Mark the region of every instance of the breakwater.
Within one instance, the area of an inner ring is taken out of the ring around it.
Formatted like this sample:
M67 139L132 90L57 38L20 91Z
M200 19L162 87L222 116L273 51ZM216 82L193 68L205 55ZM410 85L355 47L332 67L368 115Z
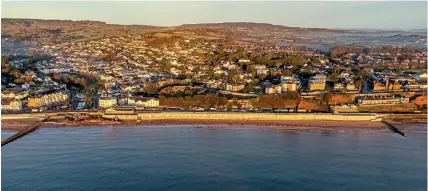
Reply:
M407 137L407 133L406 133L399 129L389 122L384 120L382 122L390 129L394 132L399 134L405 137Z
M46 116L44 119L37 123L28 127L23 129L17 133L8 138L1 142L1 146L3 146L14 141L15 140L24 136L31 132L35 131L35 130L41 126L43 122L47 121L49 118L49 116Z

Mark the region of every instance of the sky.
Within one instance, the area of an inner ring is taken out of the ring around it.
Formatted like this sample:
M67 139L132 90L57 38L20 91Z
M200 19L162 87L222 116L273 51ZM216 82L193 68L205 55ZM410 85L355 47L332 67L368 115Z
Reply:
M150 2L146 1L95 1L91 2L75 1L51 1L47 2L23 1L1 1L1 18L26 18L80 20L91 20L102 21L112 24L133 24L163 26L175 26L183 24L228 22L258 22L298 27L325 28L406 29L427 29L427 1L409 2L385 1L324 1L303 2L289 1L274 1L270 2L244 1L227 2L223 1L169 1Z

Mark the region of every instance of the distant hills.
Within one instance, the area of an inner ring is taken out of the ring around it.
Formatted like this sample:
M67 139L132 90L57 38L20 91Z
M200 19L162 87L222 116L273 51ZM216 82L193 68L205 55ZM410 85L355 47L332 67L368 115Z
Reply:
M416 41L422 38L426 38L426 31L421 33L419 29L414 34L408 31L395 31L342 29L308 28L294 27L264 23L242 22L209 23L193 24L188 24L172 27L165 27L142 25L125 25L109 24L105 22L97 21L48 20L38 19L25 19L1 18L1 33L2 37L8 37L14 40L36 42L42 44L51 44L74 41L88 40L107 37L122 36L128 34L143 34L149 32L155 32L170 33L174 35L191 35L195 38L205 38L209 39L228 38L238 41L254 43L268 43L283 46L287 46L328 47L345 44L358 44L364 46L376 46L373 40L379 40L379 44L383 44L383 42L399 44L403 42L409 42Z
M394 36L385 37L385 39L394 40L411 40L415 41L421 39L425 39L426 37L427 36L419 35L413 35L415 34L409 35L404 35L400 33L401 34L392 35Z

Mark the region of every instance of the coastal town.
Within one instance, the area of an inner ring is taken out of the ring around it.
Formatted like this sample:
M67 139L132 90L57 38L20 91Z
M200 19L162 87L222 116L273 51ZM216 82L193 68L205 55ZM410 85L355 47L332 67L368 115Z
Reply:
M427 189L428 56L427 1L383 1L369 2L347 1L337 2L255 1L14 1L1 1L1 91L1 191L136 190L234 190L274 191L291 190L331 190L420 191Z
M426 49L386 46L367 48L348 46L335 46L327 52L290 46L279 46L266 43L252 43L224 38L210 39L196 36L196 30L185 31L195 36L182 35L182 29L174 29L161 32L152 32L141 34L128 34L117 37L110 37L45 45L30 50L35 56L25 56L13 54L2 54L2 85L1 100L3 113L18 113L60 111L114 110L129 109L137 112L152 111L229 111L240 112L333 113L425 113L427 104L426 100L427 82L427 54Z

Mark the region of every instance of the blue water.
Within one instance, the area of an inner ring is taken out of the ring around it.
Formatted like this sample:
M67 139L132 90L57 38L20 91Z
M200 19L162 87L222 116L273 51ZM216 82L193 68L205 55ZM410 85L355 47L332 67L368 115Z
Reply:
M75 128L41 129L2 148L2 174L1 180L2 190L30 191L89 190L220 190L346 190L406 191L427 190L427 141L425 133L410 133L407 138L388 132L348 132L344 133L290 132L271 130L218 129L179 127L149 127L145 128L123 127L109 127L89 128ZM2 140L14 132L2 131Z

